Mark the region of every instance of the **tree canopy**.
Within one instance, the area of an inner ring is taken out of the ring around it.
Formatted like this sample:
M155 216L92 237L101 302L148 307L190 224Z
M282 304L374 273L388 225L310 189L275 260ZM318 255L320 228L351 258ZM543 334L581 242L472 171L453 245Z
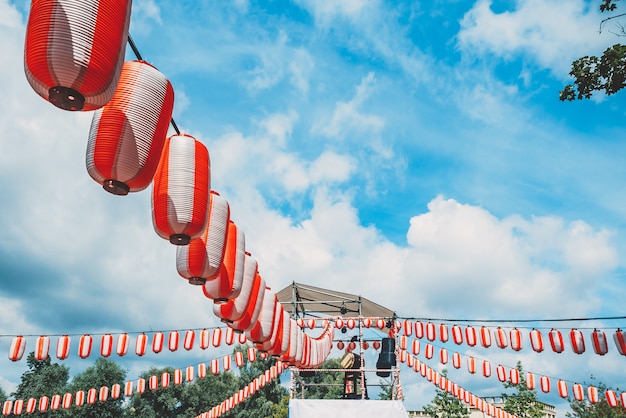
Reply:
M575 60L572 64L572 68L569 74L574 78L573 84L567 85L560 93L560 101L570 101L590 98L594 92L602 91L607 95L611 95L617 92L626 86L626 46L618 43L606 49L600 57L596 56L585 56ZM600 7L600 12L614 12L617 7L616 3L621 0L602 0ZM605 19L602 23L609 19L625 16L622 14L618 14ZM626 35L623 26L620 35Z
M469 411L457 397L450 393L437 387L435 396L431 403L424 407L424 412L434 418L465 418L469 417ZM447 369L443 369L440 376L447 377Z
M595 404L592 404L586 400L580 401L570 398L568 400L571 410L571 412L566 413L566 417L571 418L626 418L626 411L624 408L616 407L611 407L604 396L601 396L599 402ZM594 386L597 388L599 393L605 393L608 387L603 383L599 381L592 375L590 383L585 382L584 387ZM619 393L619 387L615 390Z
M516 367L519 373L519 383L516 385L508 381L504 382L503 384L506 389L515 389L515 393L503 393L502 395L505 400L504 410L515 415L519 418L541 418L543 415L543 407L538 401L537 394L535 390L528 389L521 362L518 361Z
M179 386L172 383L163 389L161 379L164 374L169 374L172 382L175 370L171 367L152 367L139 375L148 383L151 376L157 376L159 383L158 388L151 390L147 387L143 394L135 393L129 398L122 396L114 400L110 395L107 401L89 404L86 399L82 406L76 406L75 401L69 409L61 408L55 411L37 412L28 415L35 417L61 418L70 417L95 417L102 418L125 417L159 418L163 417L192 418L208 411L244 387L275 364L276 360L270 357L266 359L259 358L254 362L249 362L244 355L244 363L237 375L231 371L214 374L209 373L203 378L197 378L191 382L183 381ZM92 388L98 390L104 386L110 388L117 383L123 387L127 378L126 371L111 359L101 357L83 372L76 375L70 382L69 367L51 361L50 357L42 361L36 360L32 352L27 357L27 371L22 374L20 383L9 398L0 387L0 399L3 403L7 398L27 400L32 397L38 400L43 396L63 395L69 392L74 398L78 391L87 391ZM263 417L286 418L288 414L288 392L277 379L268 383L237 407L221 416L228 418L259 418ZM235 351L245 352L248 346L236 346Z

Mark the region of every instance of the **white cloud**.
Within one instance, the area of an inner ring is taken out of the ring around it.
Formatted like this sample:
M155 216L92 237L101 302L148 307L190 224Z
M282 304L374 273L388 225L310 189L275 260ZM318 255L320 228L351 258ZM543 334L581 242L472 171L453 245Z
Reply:
M292 85L299 91L306 96L310 88L310 79L315 65L314 60L310 53L305 48L297 48L293 50L293 54L289 64L290 80Z
M358 20L365 10L375 8L377 1L365 0L332 0L323 2L319 2L314 0L300 0L299 3L304 7L310 11L319 25L324 26L328 25L336 18L347 18L351 20Z
M356 90L354 97L350 100L346 102L341 101L337 103L329 121L319 121L314 129L324 135L334 138L344 138L349 134L358 133L362 135L370 135L375 134L381 131L385 124L384 120L379 116L371 114L362 113L359 109L367 99L375 82L375 77L374 73L368 73L361 81ZM358 141L358 137L352 140Z
M294 110L287 113L277 113L269 116L260 123L262 127L266 130L268 136L276 141L279 148L284 148L287 144L287 140L291 135L293 128L293 124L297 121L298 117Z
M499 220L482 208L460 204L454 200L439 196L429 203L429 212L412 218L407 237L411 252L406 275L420 281L420 288L432 297L433 302L425 301L426 305L436 310L438 305L432 302L444 303L441 307L461 303L473 311L487 303L494 315L533 316L531 312L540 311L545 315L549 312L563 316L567 311L576 312L593 310L595 301L579 294L578 287L616 268L617 258L608 231L594 231L581 220L566 226L558 219L534 218L528 221L515 217Z
M163 24L160 7L156 4L155 0L137 0L132 3L131 25L130 30L131 34L150 34L155 24L159 26Z
M304 47L292 47L287 32L281 30L273 41L265 42L264 35L259 42L252 46L246 45L241 52L253 59L256 65L251 70L247 71L247 78L242 82L251 95L274 87L286 79L296 91L306 96L310 87L310 80L315 63L310 53Z
M349 157L340 155L331 151L327 151L323 153L314 161L310 165L309 171L312 182L316 184L327 181L338 182L347 181L356 169L354 160Z
M13 29L18 29L22 27L24 23L22 15L11 5L4 1L0 2L0 27L5 27Z
M508 60L520 55L531 57L540 67L550 69L559 77L565 78L570 70L571 62L580 56L599 53L608 46L614 35L605 33L598 35L600 21L605 17L600 15L596 4L580 0L563 2L540 0L516 0L514 10L494 14L491 8L491 0L481 0L465 15L461 22L461 29L458 35L458 41L463 52L471 56L491 53Z

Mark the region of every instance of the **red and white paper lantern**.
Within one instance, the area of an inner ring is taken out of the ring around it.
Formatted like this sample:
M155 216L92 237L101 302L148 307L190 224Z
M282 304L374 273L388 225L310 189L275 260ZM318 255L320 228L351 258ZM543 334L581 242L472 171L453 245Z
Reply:
M541 331L536 329L532 329L530 332L530 340L532 348L534 351L539 353L543 351L544 349L543 339Z
M487 348L491 346L491 333L488 327L482 326L480 330L480 335L481 343L483 347Z
M88 334L83 334L79 340L79 342L78 353L79 357L84 359L88 357L89 357L92 348L93 340L92 336Z
M552 348L555 353L560 353L564 351L564 344L562 335L560 331L555 329L550 329L552 330L548 333L550 342Z
M56 355L56 356L59 360L63 360L69 357L71 338L67 335L63 335L57 340Z
M8 358L12 361L18 361L22 359L25 350L26 344L26 339L22 336L16 336L12 338L11 344L9 350Z
M245 235L242 229L237 227L234 222L230 219L228 226L223 262L218 274L214 279L206 281L203 286L203 292L205 296L219 303L225 302L239 295L243 281L245 253Z
M48 336L41 336L36 339L35 350L34 354L36 360L41 361L47 359L49 355L50 339Z
M572 329L570 332L570 338L572 349L576 354L580 354L584 353L585 349L584 337L581 330L576 329Z
M154 177L152 203L153 226L158 235L176 245L187 245L194 238L200 237L206 226L208 220L211 180L209 152L205 146L190 135L183 134L172 136L166 140L162 155Z
M105 105L113 96L119 77L124 58L131 12L131 0L122 0L113 2L100 0L85 1L81 0L41 0L32 2L27 25L24 56L24 66L27 80L35 92L61 109L74 111L81 110L87 111L97 109Z
M626 355L626 331L624 331L618 328L615 333L614 336L614 340L616 347L618 351L621 355ZM624 404L624 407L626 407L626 404Z
M197 238L191 240L188 246L177 246L176 262L178 274L188 280L190 284L199 285L216 278L222 265L226 248L226 239L230 217L230 209L227 201L216 192L210 191L210 197L208 221L204 232Z
M174 93L170 82L153 66L143 61L128 61L123 64L118 85L112 99L102 108L97 110L93 116L89 136L86 157L86 164L89 175L108 192L118 195L122 195L143 190L149 186L153 179L162 153L173 109Z
M596 354L601 355L605 355L608 351L608 345L606 335L603 331L595 329L592 333L592 342L593 348Z

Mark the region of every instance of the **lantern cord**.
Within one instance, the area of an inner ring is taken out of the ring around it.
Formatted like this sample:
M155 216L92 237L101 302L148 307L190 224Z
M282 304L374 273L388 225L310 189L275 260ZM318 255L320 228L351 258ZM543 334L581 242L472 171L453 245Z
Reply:
M128 42L134 54L138 60L143 60L143 58L139 51L130 34L129 32L128 37ZM177 134L180 135L180 131L178 127L173 118L171 118L171 124Z
M433 318L400 317L397 319L423 320L445 322L484 323L514 323L541 322L562 322L583 321L606 320L621 320L626 319L626 316L610 316L606 317L598 317L576 318L566 318L544 319L455 319Z

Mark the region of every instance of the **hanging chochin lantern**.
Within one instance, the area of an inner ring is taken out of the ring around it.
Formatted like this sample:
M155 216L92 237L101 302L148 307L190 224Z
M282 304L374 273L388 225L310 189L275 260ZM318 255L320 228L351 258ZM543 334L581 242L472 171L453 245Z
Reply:
M603 331L594 329L592 336L592 340L594 351L599 355L605 355L608 351L608 345L606 335Z
M258 269L258 262L249 253L245 253L245 259L243 271L243 279L241 288L239 294L235 297L225 302L214 302L213 313L224 322L231 324L236 321L242 320L248 308L249 303L253 298L253 293L254 289L258 292L262 279L257 275ZM266 285L263 281L263 287ZM258 319L258 310L257 317Z
M188 245L191 239L199 237L205 229L208 219L210 187L210 162L208 150L205 146L190 135L183 134L173 136L167 139L164 148L154 179L152 202L153 225L158 235L168 240L174 245Z
M61 109L73 111L98 109L106 104L114 94L124 58L131 12L131 0L110 1L94 0L86 2L82 0L32 0L25 38L24 67L27 80L33 89L42 97Z
M230 209L227 201L216 192L210 191L209 212L207 225L200 237L192 240L189 245L177 247L176 264L179 275L188 280L190 284L201 285L217 276L223 261L226 247L226 238L230 216Z
M113 194L122 195L143 190L151 183L158 165L164 145L174 105L174 92L170 82L156 68L144 61L129 61L124 63L117 88L113 97L105 106L94 113L91 125L86 156L86 164L89 175L107 191Z
M223 262L218 274L214 279L208 280L204 283L203 292L205 296L212 299L216 302L221 303L225 302L239 295L243 281L243 277L245 253L245 235L242 229L237 227L235 223L231 219L228 226Z
M272 334L272 327L275 315L279 314L278 307L280 304L275 293L271 291L269 287L266 287L263 297L261 308L257 322L253 328L245 333L247 339L257 344L261 344L269 340Z

